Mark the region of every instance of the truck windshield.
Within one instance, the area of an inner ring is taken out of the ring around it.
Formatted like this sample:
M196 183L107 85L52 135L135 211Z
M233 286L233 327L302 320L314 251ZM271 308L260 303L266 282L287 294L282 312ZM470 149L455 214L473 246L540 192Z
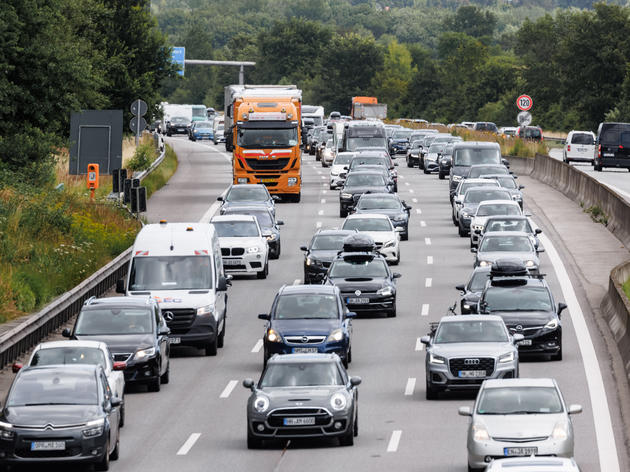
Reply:
M293 128L271 129L267 128L263 129L256 129L249 128L245 129L240 129L238 135L238 146L245 148L267 148L292 147L297 145L297 128Z
M204 256L166 256L160 257L145 256L133 258L129 282L129 291L161 290L183 290L210 289L213 285L213 280L210 257Z

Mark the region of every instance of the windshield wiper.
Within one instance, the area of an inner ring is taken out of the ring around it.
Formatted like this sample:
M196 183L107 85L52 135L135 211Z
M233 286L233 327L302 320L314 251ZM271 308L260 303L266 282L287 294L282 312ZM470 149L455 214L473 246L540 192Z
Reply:
M514 410L516 411L511 411L503 413L501 414L508 415L520 415L524 414L525 415L533 414L537 414L541 413L537 411L523 410Z

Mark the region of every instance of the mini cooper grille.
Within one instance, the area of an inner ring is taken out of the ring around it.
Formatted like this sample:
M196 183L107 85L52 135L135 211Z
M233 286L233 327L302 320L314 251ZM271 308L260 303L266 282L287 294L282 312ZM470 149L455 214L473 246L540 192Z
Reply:
M455 377L459 377L459 371L477 371L486 370L486 376L491 376L494 371L494 358L456 358L449 360L450 371Z
M284 418L309 417L315 417L315 426L323 426L329 424L331 420L331 416L324 408L297 408L293 409L289 408L287 409L279 409L275 410L269 414L268 421L269 425L273 427L284 427Z

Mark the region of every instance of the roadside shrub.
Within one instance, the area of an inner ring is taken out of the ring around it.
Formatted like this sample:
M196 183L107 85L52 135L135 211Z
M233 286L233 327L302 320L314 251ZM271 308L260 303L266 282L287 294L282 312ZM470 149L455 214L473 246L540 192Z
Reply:
M140 144L136 149L134 155L127 165L127 168L133 171L140 171L145 170L150 167L150 166L157 156L155 147L152 141L148 141Z

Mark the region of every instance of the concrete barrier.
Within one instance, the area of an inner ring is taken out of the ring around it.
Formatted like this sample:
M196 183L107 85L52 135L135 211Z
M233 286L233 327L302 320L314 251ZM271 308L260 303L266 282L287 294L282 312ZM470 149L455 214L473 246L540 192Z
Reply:
M630 380L630 336L628 332L628 327L630 323L630 302L623 291L622 284L630 278L630 260L615 267L611 272L609 280L609 286L607 294L603 298L600 309L613 335L621 356L623 360L628 380Z

